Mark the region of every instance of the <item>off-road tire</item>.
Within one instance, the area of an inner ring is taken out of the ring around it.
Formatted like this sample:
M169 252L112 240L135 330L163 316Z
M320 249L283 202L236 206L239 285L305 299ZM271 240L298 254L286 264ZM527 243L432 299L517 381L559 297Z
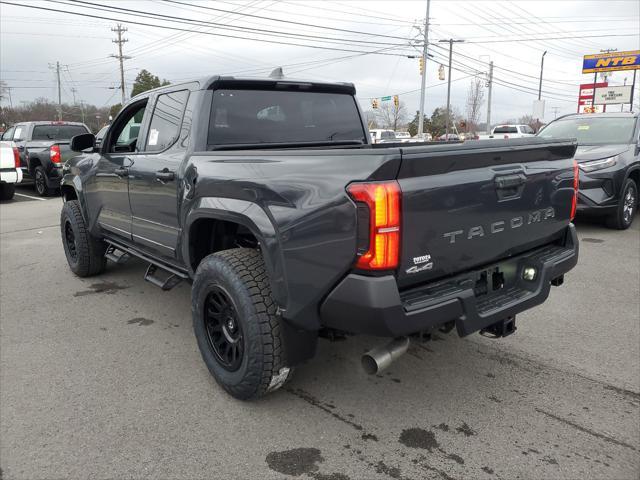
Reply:
M52 195L54 189L49 188L46 183L47 177L46 173L43 167L39 165L35 168L33 173L34 183L34 188L37 194L42 197L46 197Z
M102 240L96 238L90 234L83 218L80 205L77 200L72 200L64 203L61 214L61 234L63 246L70 269L79 277L87 277L99 274L103 272L106 266L106 258L104 257L106 246ZM75 248L75 253L71 251L70 243L67 229L71 229L73 236L73 241Z
M15 189L15 184L11 183L4 183L0 184L0 200L10 200L14 197Z
M614 214L607 218L606 221L608 227L620 230L624 230L630 227L637 212L638 204L638 185L630 178L625 181L619 203ZM631 199L631 203L629 205L629 199Z
M292 376L292 369L287 366L281 319L271 295L269 280L261 253L257 250L245 248L236 248L215 253L203 258L195 274L192 290L192 311L194 331L204 362L219 385L235 398L245 400L258 398L281 387ZM206 318L210 295L222 291L227 295L237 315L235 320L241 329L243 346L240 364L234 372L224 366L216 354L207 325L211 326Z

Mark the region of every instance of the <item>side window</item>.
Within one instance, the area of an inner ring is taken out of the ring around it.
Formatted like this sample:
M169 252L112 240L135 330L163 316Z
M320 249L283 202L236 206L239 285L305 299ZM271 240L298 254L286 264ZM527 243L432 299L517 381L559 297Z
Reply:
M2 136L2 140L6 140L8 141L12 140L15 127L12 127L7 130L6 130Z
M14 141L20 141L24 140L24 136L26 132L26 127L22 126L19 125L15 127L13 138Z
M107 151L112 152L135 152L139 133L147 103L146 99L143 101L133 105L122 112L116 119L114 123L113 133L110 132L108 140L109 143Z
M178 138L182 121L184 110L189 94L189 90L184 90L165 94L159 95L151 118L148 137L145 150L149 152L163 151L175 143Z

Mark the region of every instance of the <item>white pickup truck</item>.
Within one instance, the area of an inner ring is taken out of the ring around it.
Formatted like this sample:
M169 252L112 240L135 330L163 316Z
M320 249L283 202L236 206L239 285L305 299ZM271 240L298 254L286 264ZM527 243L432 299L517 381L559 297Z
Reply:
M0 200L9 200L13 198L15 191L15 184L21 182L23 175L21 167L19 151L14 143L10 141L0 141Z
M534 131L529 125L519 124L517 125L501 125L495 126L490 135L479 135L477 139L479 140L494 139L508 139L532 137L536 135Z

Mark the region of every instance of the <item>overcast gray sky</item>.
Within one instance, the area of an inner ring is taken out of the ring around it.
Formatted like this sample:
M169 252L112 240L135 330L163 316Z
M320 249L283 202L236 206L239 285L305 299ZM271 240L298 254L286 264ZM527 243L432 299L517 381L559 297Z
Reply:
M120 102L118 62L109 56L117 52L112 30L118 18L127 29L124 54L133 57L125 62L127 93L138 71L143 68L173 82L209 74L266 75L276 66L283 66L285 75L301 78L354 82L363 108L369 109L370 98L398 94L411 113L418 108L420 81L418 59L407 59L421 48L410 45L412 38L419 45L427 1L299 1L250 0L236 1L156 0L88 0L82 4L67 0L6 0L14 3L63 11L57 12L0 4L0 77L10 86L13 105L39 97L56 98L55 76L49 65L59 61L62 65L63 101L79 100L102 106ZM547 49L542 90L546 105L545 121L576 110L578 85L592 81L593 75L581 75L582 56L614 47L620 51L640 49L640 1L467 1L431 0L430 42L435 59L428 61L426 113L446 103L446 83L438 80L438 65L447 63L447 46L437 41L450 37L466 40L454 46L452 85L452 104L463 112L468 86L474 75L482 77L490 60L494 61L493 120L497 122L532 113L532 102L536 99L541 55ZM617 72L609 78L610 84L630 83L633 72ZM107 6L167 16L154 19L137 12L96 10ZM138 25L130 22L149 23L157 26ZM171 30L178 27L192 32ZM485 119L486 105L480 119Z

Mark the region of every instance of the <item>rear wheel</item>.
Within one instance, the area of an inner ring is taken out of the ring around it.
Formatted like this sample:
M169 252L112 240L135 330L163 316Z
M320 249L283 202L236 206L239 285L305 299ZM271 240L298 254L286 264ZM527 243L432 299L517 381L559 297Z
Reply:
M230 395L243 400L257 398L281 387L290 377L293 371L286 365L283 333L277 308L271 297L269 281L261 254L254 249L238 248L212 254L203 259L196 272L192 290L192 310L194 330L203 359L213 377Z
M612 228L623 230L630 227L634 219L637 210L638 200L638 187L632 179L627 179L624 185L620 201L615 213L607 219L607 225Z
M14 197L15 191L15 184L11 183L4 183L0 184L0 200L10 200Z
M77 275L81 277L87 277L101 273L106 268L105 247L104 242L92 236L89 232L84 221L78 200L72 200L64 203L61 214L61 231L62 241L65 253L70 269Z
M36 192L39 196L45 197L51 195L53 191L47 185L47 179L45 169L41 166L37 166L34 171L34 185Z

